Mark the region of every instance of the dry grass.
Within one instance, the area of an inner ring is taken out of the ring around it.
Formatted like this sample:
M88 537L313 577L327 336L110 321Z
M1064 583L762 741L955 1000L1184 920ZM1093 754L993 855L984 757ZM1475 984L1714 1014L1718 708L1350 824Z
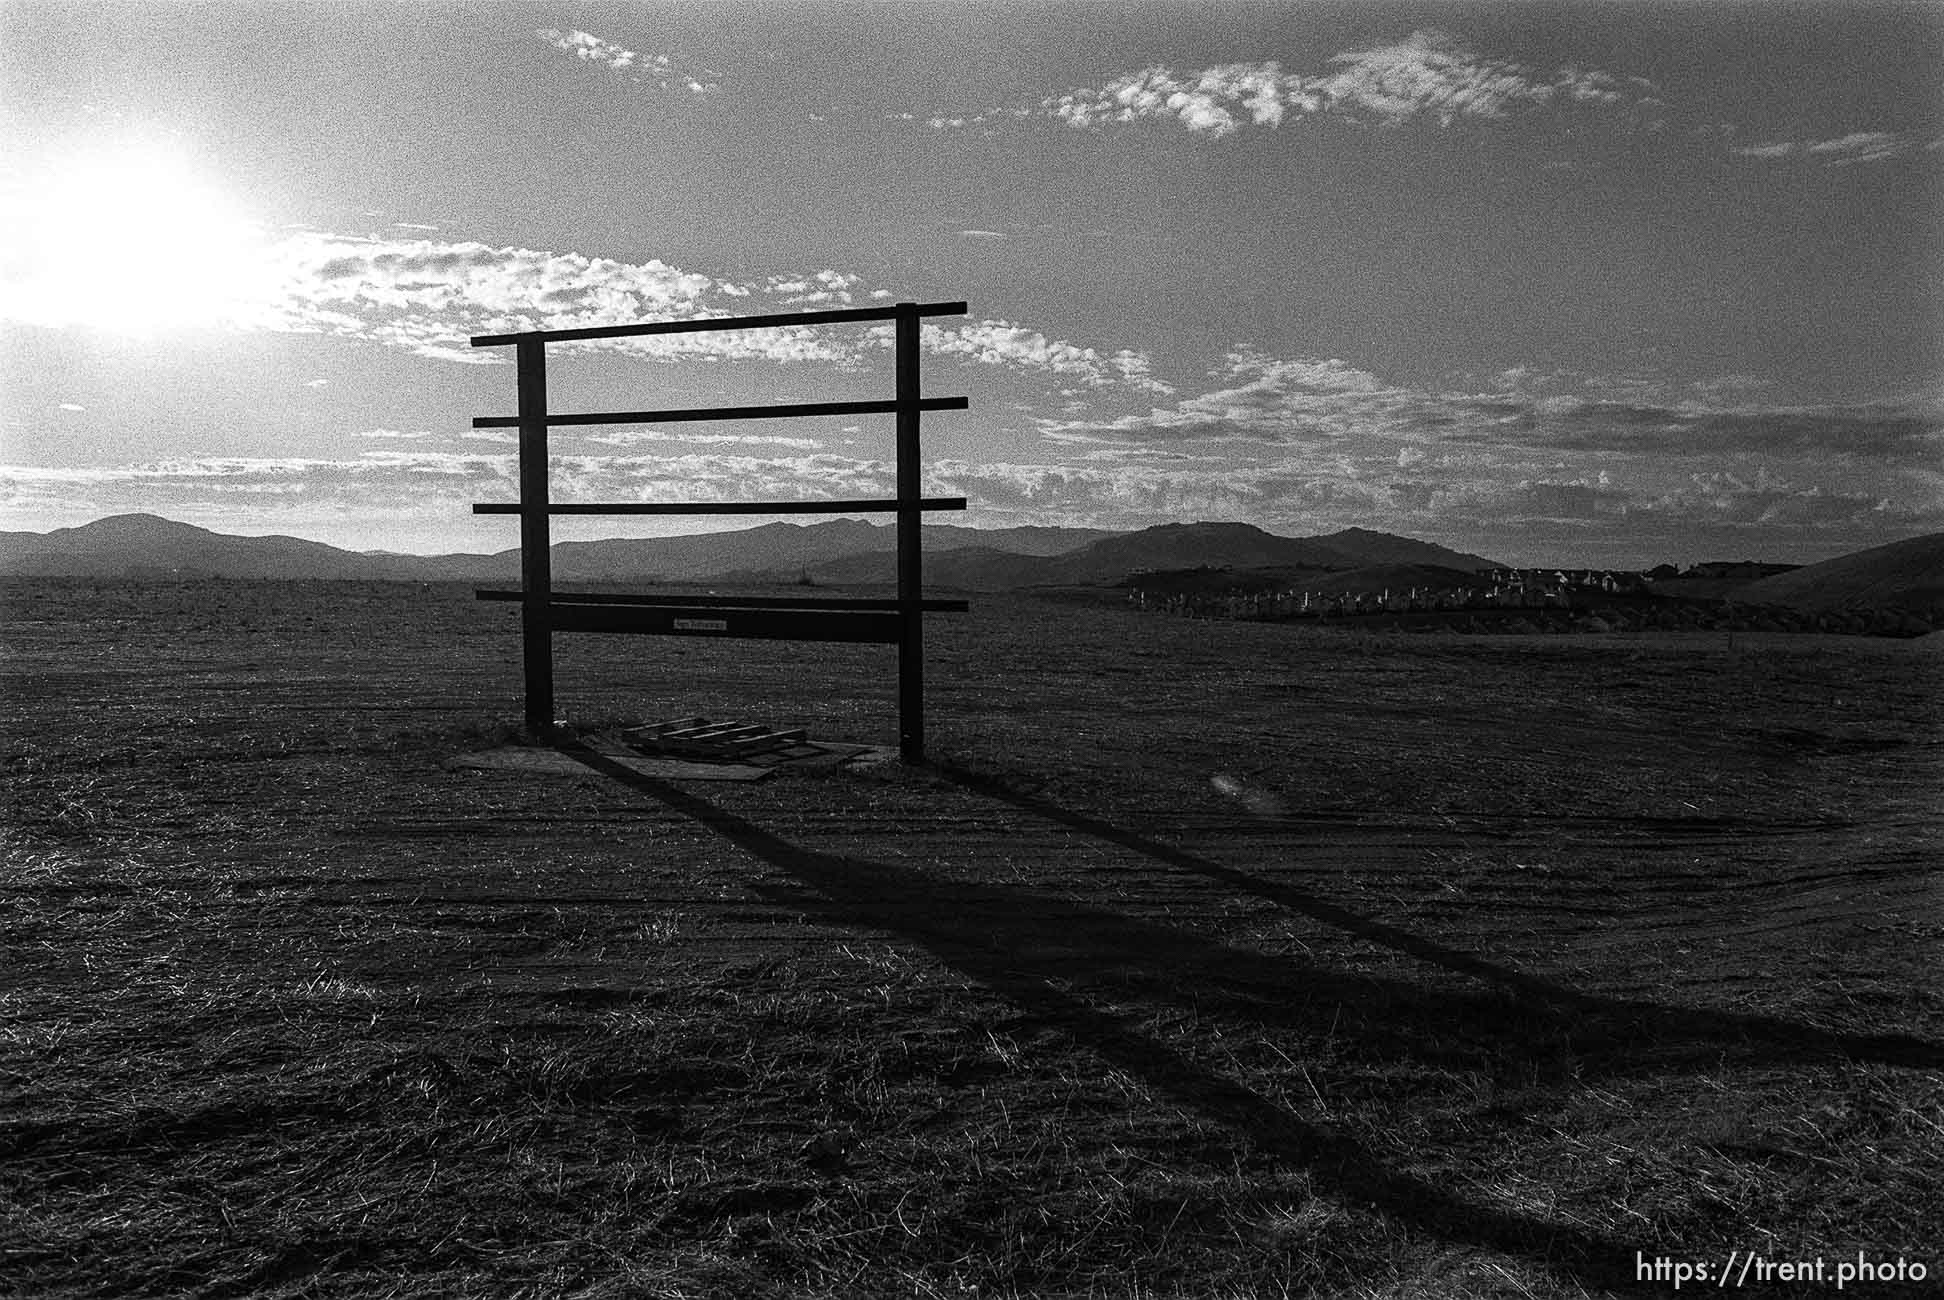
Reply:
M1944 1211L1934 1172L1944 1141L1944 1012L1935 985L1939 661L1918 643L1513 642L1289 636L1285 628L1167 623L1032 602L934 627L935 768L781 777L754 787L678 789L609 774L544 785L439 770L441 756L505 738L517 707L511 622L445 591L416 609L397 588L21 586L8 603L0 891L0 1287L35 1296L1578 1296L1633 1291L1634 1251L1703 1260L1742 1251L1926 1256ZM571 707L583 722L681 712L744 715L870 740L890 730L880 656L818 647L705 647L593 639L562 646ZM317 611L328 594L391 638L342 638Z

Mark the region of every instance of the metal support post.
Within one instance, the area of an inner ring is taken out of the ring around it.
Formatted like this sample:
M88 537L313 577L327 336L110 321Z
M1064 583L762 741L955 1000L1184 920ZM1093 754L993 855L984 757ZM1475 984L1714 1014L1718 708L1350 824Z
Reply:
M896 444L896 530L898 594L901 622L898 656L898 703L901 759L908 763L923 763L925 742L922 629L922 511L920 463L920 381L919 358L920 318L916 303L900 302L895 317Z
M522 632L525 687L525 722L528 733L541 738L550 735L555 715L551 612L550 504L548 474L546 370L543 339L522 339L516 346L521 559L523 602Z

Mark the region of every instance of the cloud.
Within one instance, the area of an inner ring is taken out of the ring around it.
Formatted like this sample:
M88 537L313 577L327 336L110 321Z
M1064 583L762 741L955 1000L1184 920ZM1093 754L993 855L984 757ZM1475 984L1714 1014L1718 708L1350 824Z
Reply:
M617 70L625 70L634 66L640 58L636 53L579 30L563 31L555 29L542 29L535 34L551 45L584 61L601 64Z
M1731 454L1875 461L1916 465L1937 463L1944 455L1944 403L1926 398L1847 404L1801 405L1733 403L1700 398L1677 404L1591 400L1569 396L1536 397L1509 395L1456 398L1452 438L1561 451L1629 453L1638 455ZM1485 419L1463 419L1464 413Z
M1610 108L1642 103L1651 96L1652 84L1644 79L1570 67L1548 72L1514 62L1481 57L1449 35L1435 31L1417 31L1401 42L1364 51L1339 54L1328 60L1334 71L1312 85L1331 111L1367 115L1391 124L1419 116L1434 117L1447 126L1460 117L1503 118L1518 110L1583 105Z
M1169 406L1110 419L1038 420L1042 433L1058 441L1245 441L1285 445L1316 445L1358 433L1393 432L1402 427L1409 406L1417 399L1340 360L1277 359L1244 347L1232 350L1211 378L1224 385Z
M1726 525L1817 531L1844 528L1859 542L1944 522L1944 424L1944 399L1931 395L1853 404L1795 405L1773 399L1773 386L1751 375L1727 375L1685 384L1645 375L1586 376L1515 368L1463 389L1398 385L1340 360L1276 357L1238 346L1210 372L1208 390L1144 411L1040 417L1037 425L1072 471L982 484L1019 508L1085 496L1107 510L1157 508L1160 501L1227 503L1237 517L1262 521L1295 516L1311 524L1472 531L1481 537L1501 528L1555 528L1558 536L1624 538L1629 530ZM1102 473L1120 486L1109 492L1096 477Z
M1277 60L1226 63L1191 71L1161 64L1122 73L1097 85L1063 90L1028 105L925 119L934 131L988 126L1005 119L1051 119L1085 131L1143 122L1161 122L1213 139L1305 121L1337 121L1392 127L1428 120L1445 127L1544 115L1597 114L1624 127L1652 132L1668 129L1676 112L1650 79L1576 64L1547 68L1482 54L1451 33L1422 28L1397 41L1334 54L1315 72L1289 71ZM1770 160L1799 156L1838 166L1884 161L1918 149L1944 146L1889 132L1861 131L1821 141L1774 141L1731 148L1737 156ZM1738 130L1733 123L1701 122L1686 131L1695 139L1727 140ZM1571 161L1551 160L1547 167L1571 168ZM916 122L916 114L890 116Z
M1927 394L1871 402L1792 404L1766 397L1771 385L1755 377L1733 374L1676 386L1647 376L1546 374L1518 367L1492 376L1479 388L1460 390L1395 385L1340 360L1278 358L1238 346L1209 374L1210 389L1167 405L1116 415L1095 415L1084 408L1035 420L1043 436L1061 444L1225 444L1324 449L1352 446L1410 469L1433 455L1470 462L1489 455L1501 469L1519 460L1567 454L1612 457L1755 456L1904 470L1944 463L1944 394Z
M505 361L503 350L469 348L470 335L622 325L644 321L843 308L884 301L890 291L868 287L860 276L827 269L740 284L680 269L657 260L633 263L567 253L418 240L368 239L303 234L281 248L281 275L272 300L254 315L257 327L367 339L436 359L489 364ZM1168 393L1169 386L1153 377L1147 355L1127 349L1109 355L1007 321L985 320L955 326L923 325L920 346L933 355L1136 391ZM893 328L885 325L847 331L790 327L683 334L560 345L591 351L621 351L662 360L700 359L805 362L854 371L892 344Z
M653 84L663 90L680 89L699 95L711 93L720 88L714 74L706 72L695 74L679 69L666 56L641 54L581 30L540 29L536 34L539 39L583 62L600 65L627 76L629 80Z
M1653 515L1675 517L1688 522L1821 529L1877 523L1905 526L1923 523L1922 513L1897 506L1887 497L1874 493L1836 491L1817 485L1800 488L1764 469L1748 476L1716 471L1693 474L1686 486L1643 503L1643 509Z
M819 310L855 306L855 297L852 291L860 285L861 277L824 269L803 277L775 276L764 281L762 287L764 291L780 299L784 305Z
M351 459L216 457L180 458L112 467L55 468L0 466L0 500L16 510L81 509L100 514L129 510L195 513L203 509L233 511L239 498L253 502L251 509L326 511L331 509L403 507L424 511L466 512L472 500L497 499L514 493L517 476L512 455L375 450Z
M1114 77L1099 87L1070 90L1041 101L1038 110L1079 129L1149 120L1176 122L1191 132L1220 138L1249 126L1278 128L1291 118L1330 117L1395 125L1423 116L1448 127L1462 118L1501 119L1521 111L1577 107L1650 109L1660 104L1646 79L1572 67L1546 71L1509 61L1484 58L1446 33L1420 30L1393 44L1338 54L1327 60L1327 71L1312 75L1285 72L1279 62L1230 63L1188 73L1160 65ZM991 113L945 123L988 119Z
M1629 500L1628 494L1615 488L1602 477L1591 481L1580 479L1562 481L1522 480L1491 495L1491 510L1495 517L1526 520L1581 521L1624 513Z
M1900 136L1884 132L1855 132L1840 138L1813 143L1806 146L1806 152L1837 166L1876 162L1900 155L1914 148L1914 142Z
M1844 166L1880 162L1907 154L1920 147L1914 137L1881 131L1859 131L1840 137L1816 141L1794 142L1784 141L1736 148L1731 151L1738 156L1766 159L1777 159L1797 156L1822 162L1830 166Z
M1130 391L1166 393L1173 389L1152 376L1148 355L1127 349L1106 356L1094 348L1050 338L1035 330L1004 320L985 319L951 326L923 323L920 328L920 347L930 355L966 360L1019 373L1035 373L1076 382L1088 388L1120 387ZM895 332L891 326L877 326L865 333L871 344L881 348L891 345Z
M604 258L468 242L358 238L305 233L293 237L278 247L278 281L250 322L259 328L367 339L437 359L484 364L504 362L503 350L470 348L470 335L590 327L751 312L744 300L758 292L781 299L778 306L848 305L858 279L825 269L795 280L779 277L759 286L740 285L676 268L658 260L630 263ZM792 326L771 329L657 336L571 345L586 350L616 350L663 359L697 357L856 364L857 344Z
M1178 122L1191 131L1221 137L1237 132L1243 118L1259 126L1279 126L1288 112L1311 113L1322 110L1323 100L1309 91L1303 78L1284 75L1276 62L1257 64L1233 64L1182 74L1164 66L1116 76L1099 88L1070 91L1043 101L1040 108L1075 128L1095 128L1106 124L1158 120Z

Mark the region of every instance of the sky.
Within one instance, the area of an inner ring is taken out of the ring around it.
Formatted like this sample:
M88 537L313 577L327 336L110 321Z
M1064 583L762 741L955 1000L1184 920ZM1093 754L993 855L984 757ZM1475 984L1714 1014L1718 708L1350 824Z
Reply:
M924 392L971 402L924 418L925 487L971 504L942 523L1128 527L1232 519L1293 536L1372 527L1523 564L1651 565L1736 557L1808 562L1944 527L1944 6L1911 4L1651 3L817 3L21 2L0 7L0 527L41 531L140 510L231 533L298 535L360 550L493 551L517 544L516 522L469 506L515 499L512 433L470 423L516 409L510 351L469 346L473 334L964 299L969 313L927 320ZM554 429L551 490L559 502L769 500L890 496L894 472L889 416ZM856 324L551 346L551 408L576 412L890 397L888 327ZM750 517L556 520L561 537L640 535L759 524Z

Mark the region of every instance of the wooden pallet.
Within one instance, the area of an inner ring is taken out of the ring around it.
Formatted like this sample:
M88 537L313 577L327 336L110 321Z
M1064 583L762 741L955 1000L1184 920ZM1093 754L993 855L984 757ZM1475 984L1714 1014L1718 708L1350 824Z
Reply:
M807 734L803 728L773 729L757 724L713 721L703 717L688 717L621 729L616 735L630 747L648 753L737 761L807 746Z

